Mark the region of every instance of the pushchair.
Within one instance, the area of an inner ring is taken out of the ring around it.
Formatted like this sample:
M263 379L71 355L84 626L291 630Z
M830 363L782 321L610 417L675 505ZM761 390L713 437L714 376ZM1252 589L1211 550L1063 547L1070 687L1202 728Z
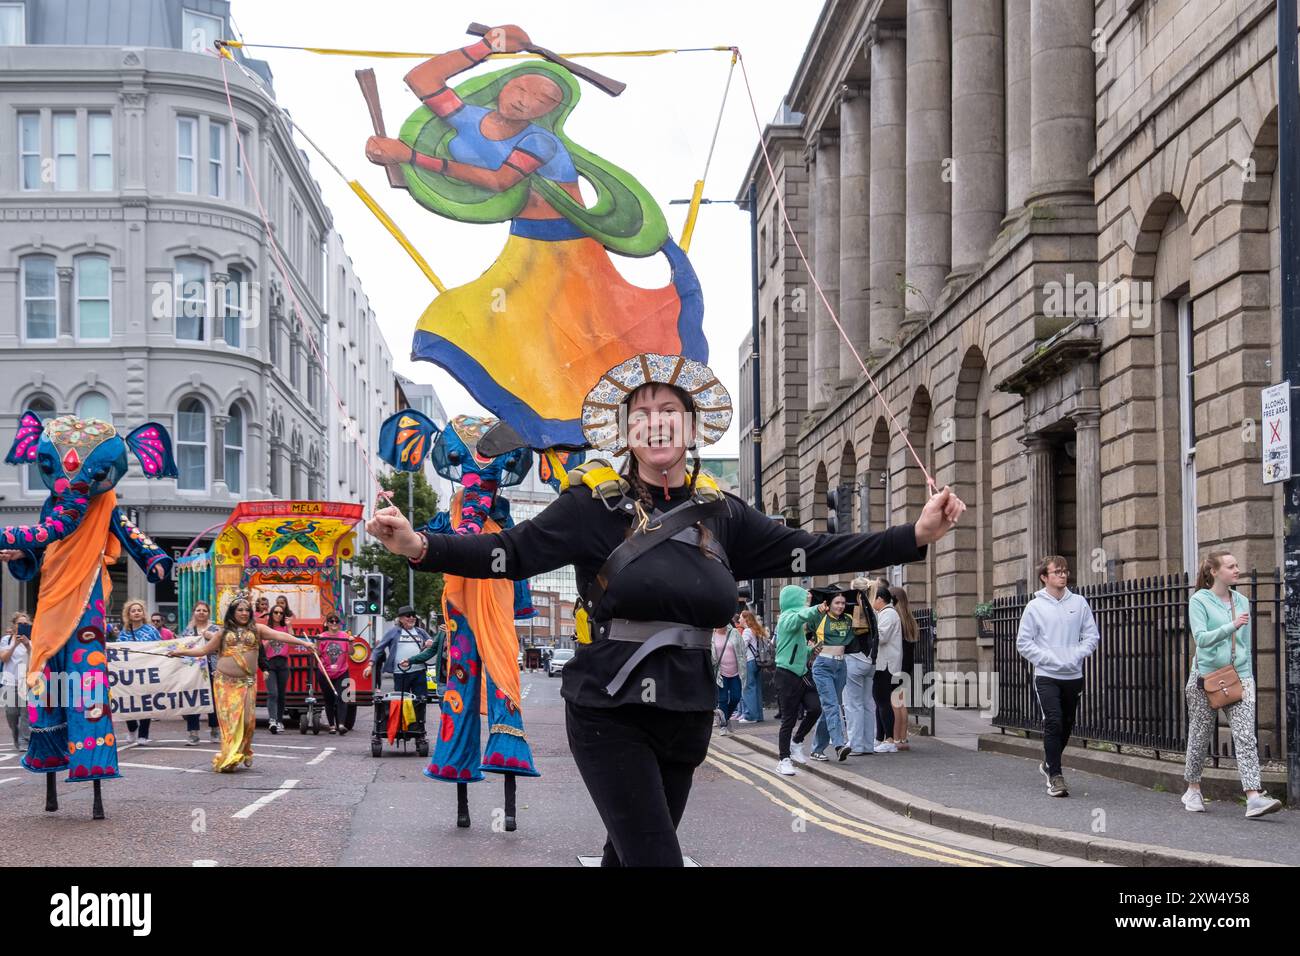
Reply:
M375 719L371 740L371 755L375 758L382 757L390 721L396 708L399 715L406 701L414 702L416 718L403 727L401 716L396 717L399 723L393 738L394 745L400 744L404 752L408 741L414 741L417 756L424 757L429 756L429 746L424 721L420 719L421 704L428 705L425 696L401 691L391 691L375 695L373 701Z

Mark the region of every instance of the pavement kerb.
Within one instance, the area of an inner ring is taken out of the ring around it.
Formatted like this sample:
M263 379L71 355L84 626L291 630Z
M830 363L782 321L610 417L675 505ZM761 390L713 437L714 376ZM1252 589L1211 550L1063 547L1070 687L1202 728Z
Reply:
M799 767L801 773L809 773L902 816L937 827L1039 851L1128 867L1184 866L1275 867L1283 865L1273 862L1220 856L1165 846L1137 843L1081 834L954 808L920 798L899 789L834 770L834 764L810 763ZM775 760L778 755L777 747L767 740L745 733L733 733L728 737Z

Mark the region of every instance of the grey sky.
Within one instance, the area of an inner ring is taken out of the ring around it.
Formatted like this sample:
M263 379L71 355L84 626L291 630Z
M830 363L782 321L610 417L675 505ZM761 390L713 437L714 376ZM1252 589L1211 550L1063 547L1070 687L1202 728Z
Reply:
M512 0L458 4L380 0L278 0L270 2L235 1L234 21L249 43L440 52L469 42L467 23L518 24L538 43L560 52L735 45L743 52L762 121L770 120L787 90L821 6L819 0L720 2L661 0L643 4L590 0L542 4ZM573 139L636 175L663 206L674 236L680 236L686 206L668 206L669 199L687 198L704 165L730 63L727 53L693 53L650 58L601 58L582 61L629 86L615 99L584 83L582 99L565 128ZM388 185L382 169L367 162L362 151L371 125L352 71L367 66L375 68L390 136L418 104L400 78L418 61L321 56L302 51L249 50L272 65L278 100L348 175L359 179L402 228L449 288L479 277L504 247L508 225L473 226L444 221ZM393 353L395 369L417 381L434 383L449 414L480 412L479 406L447 373L431 364L409 361L411 332L436 291L347 187L313 154L312 167ZM702 207L690 255L704 289L710 364L739 404L737 348L751 326L747 217L733 205ZM733 199L756 142L756 132L738 66L706 186L706 197ZM637 261L612 257L629 280L648 287L667 283L669 273L662 256ZM735 423L715 450L734 454L739 448ZM494 69L488 64L461 77Z

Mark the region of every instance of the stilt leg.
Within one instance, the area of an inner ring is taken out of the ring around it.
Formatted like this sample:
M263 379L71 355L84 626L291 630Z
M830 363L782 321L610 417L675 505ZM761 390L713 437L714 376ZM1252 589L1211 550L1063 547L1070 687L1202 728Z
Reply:
M464 783L457 783L457 828L469 828L471 824L468 803L468 786Z
M46 801L45 810L48 812L55 812L58 810L57 787L56 781L54 773L46 773Z
M504 775L505 805L505 832L513 832L517 829L516 816L516 775L508 773Z
M92 820L104 820L105 816L102 799L101 784L100 779L93 781L93 803Z

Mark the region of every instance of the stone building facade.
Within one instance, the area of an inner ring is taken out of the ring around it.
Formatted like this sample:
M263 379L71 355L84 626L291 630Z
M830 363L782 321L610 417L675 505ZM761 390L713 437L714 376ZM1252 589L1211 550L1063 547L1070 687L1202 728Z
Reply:
M939 486L952 485L970 506L958 530L931 549L927 561L887 572L937 615L937 667L965 671L991 668L991 649L976 636L975 604L1039 585L1031 567L1039 556L1059 551L1070 559L1074 585L1191 570L1210 547L1231 548L1243 567L1270 573L1280 563L1280 486L1263 484L1260 389L1280 380L1275 4L1272 0L827 0L778 119L764 133L776 176L757 150L739 194L756 182L759 200L762 407L755 416L746 385L740 395L742 492L749 496L750 427L760 428L765 510L814 530L825 530L832 491L842 524L860 531L915 520L928 492L906 438ZM839 321L862 355L884 401L852 357L798 258L797 236ZM777 196L784 200L795 234L782 227ZM754 373L748 347L742 349L742 381Z
M340 420L315 353L329 355L331 340L365 335L366 354L347 358L347 368L364 367L391 405L390 358L370 312L340 307L358 285L310 169L274 99L269 68L250 59L229 70L236 122L232 127L217 59L203 49L232 32L225 0L131 0L110 20L93 3L28 1L6 5L5 42L0 51L0 436L9 443L23 409L106 418L125 430L153 418L170 429L182 474L180 481L146 482L136 462L116 490L122 505L157 542L176 553L224 519L239 500L329 497L330 434ZM35 477L8 466L0 472L0 522L31 522L46 493ZM137 596L169 615L176 608L173 582L150 584L130 561L114 565L115 605ZM4 574L3 607L31 609L35 593ZM376 391L357 388L351 403L380 415ZM253 188L254 177L272 224L272 237L264 230ZM285 272L276 265L272 242L285 260Z

